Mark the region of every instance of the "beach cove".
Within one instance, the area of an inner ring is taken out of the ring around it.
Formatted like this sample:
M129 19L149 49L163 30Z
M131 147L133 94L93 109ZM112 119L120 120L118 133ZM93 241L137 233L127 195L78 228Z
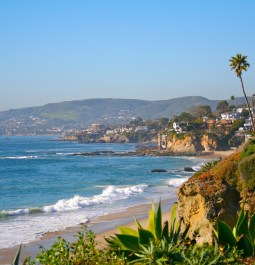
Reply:
M14 247L21 243L26 244L49 237L54 241L55 232L59 230L61 235L71 232L69 236L80 229L80 223L86 223L96 227L95 232L100 233L113 228L119 223L130 223L134 214L144 219L152 201L170 201L164 209L169 210L172 202L176 200L176 191L178 186L190 177L193 173L182 171L187 166L195 169L200 167L204 159L189 157L172 157L134 156L130 157L120 156L95 156L72 156L71 154L79 152L104 151L112 151L121 153L135 150L136 144L95 144L87 145L71 142L61 142L55 137L18 137L0 137L3 148L0 153L2 196L0 229L3 236L0 241L1 247L0 254L2 261L7 249L12 249L11 253L15 253ZM124 213L124 218L119 218L120 213L126 212L126 210L139 205L147 205L142 207L143 211L130 210L128 215ZM156 167L167 171L160 173L151 173ZM115 221L105 222L101 218L113 215L110 219Z

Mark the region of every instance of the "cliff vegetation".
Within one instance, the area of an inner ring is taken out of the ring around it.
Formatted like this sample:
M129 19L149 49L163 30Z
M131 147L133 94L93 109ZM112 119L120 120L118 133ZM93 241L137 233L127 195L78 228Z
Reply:
M226 158L219 161L208 163L198 172L193 175L190 179L179 188L178 194L179 198L178 203L179 210L178 211L179 218L184 221L185 224L190 226L189 236L198 235L198 243L213 242L214 234L213 229L216 229L216 221L219 219L225 222L232 228L237 221L238 213L242 207L251 213L255 211L255 141L251 140L243 149L238 151Z

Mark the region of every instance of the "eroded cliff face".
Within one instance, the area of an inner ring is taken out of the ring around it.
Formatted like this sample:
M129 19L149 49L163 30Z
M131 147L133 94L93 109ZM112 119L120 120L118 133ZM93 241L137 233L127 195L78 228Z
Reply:
M218 146L217 142L213 139L211 138L207 135L203 135L201 139L201 144L206 152L213 151L217 150Z
M239 207L240 195L238 191L234 189L226 183L217 183L213 180L208 180L207 182L202 184L198 181L189 182L184 184L179 190L178 194L179 198L178 205L178 212L179 218L183 220L185 226L190 226L188 237L193 238L197 234L197 243L202 243L206 242L213 243L214 233L212 228L216 229L215 225L218 218L226 222L233 227L237 219L237 214Z
M194 235L199 235L196 239L199 244L206 242L213 243L214 235L213 229L217 229L215 227L217 219L222 220L227 223L232 227L233 227L237 219L237 214L240 208L241 192L241 186L238 186L238 175L235 174L238 170L238 166L239 152L218 163L216 167L196 177L191 178L178 189L178 216L184 222L185 226L190 226L188 237L194 238Z
M179 137L173 136L174 137L169 137L167 143L168 150L174 152L189 152L204 151L204 149L199 138L196 136L183 136Z
M203 151L208 152L217 150L218 146L216 141L207 135L198 136L182 135L178 136L174 135L173 136L169 136L167 139L167 148L169 151L176 152L201 152Z

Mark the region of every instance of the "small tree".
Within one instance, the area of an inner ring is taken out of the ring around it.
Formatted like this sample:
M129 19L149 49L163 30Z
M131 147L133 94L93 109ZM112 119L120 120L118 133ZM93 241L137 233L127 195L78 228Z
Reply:
M203 116L210 116L212 115L212 111L210 106L208 105L200 105L198 106L192 106L189 110L189 111L193 117L197 118L202 119Z
M236 57L232 57L230 60L230 64L231 70L235 70L236 73L238 78L240 79L243 92L247 105L252 125L252 130L255 131L254 123L253 118L251 111L250 105L245 91L243 82L242 77L242 73L243 71L247 71L250 65L247 61L247 56L243 56L242 54L237 54Z
M223 100L219 102L216 108L220 113L228 110L228 106L229 106L228 102L225 100Z

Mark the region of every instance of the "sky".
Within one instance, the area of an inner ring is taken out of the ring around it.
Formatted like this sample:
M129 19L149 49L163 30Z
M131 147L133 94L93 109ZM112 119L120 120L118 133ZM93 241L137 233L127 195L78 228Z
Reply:
M17 108L43 105L47 103L94 98L120 98L154 100L170 99L185 96L201 96L211 99L229 99L231 95L243 96L239 80L229 66L229 59L239 53L246 55L251 67L243 76L245 86L248 95L255 93L255 1L249 0L113 0L0 0L0 111Z

